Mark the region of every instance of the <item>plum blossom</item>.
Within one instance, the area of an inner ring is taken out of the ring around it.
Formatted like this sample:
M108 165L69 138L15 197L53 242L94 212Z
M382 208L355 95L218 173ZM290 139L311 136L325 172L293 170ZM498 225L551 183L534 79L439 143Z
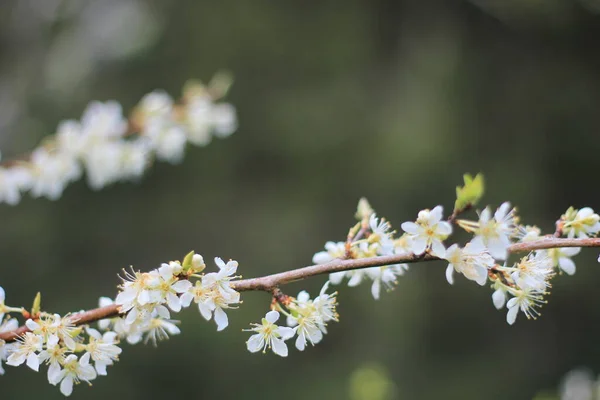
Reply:
M416 255L421 255L427 250L434 256L444 258L446 250L443 242L452 232L452 227L447 221L442 221L443 206L437 206L430 210L426 209L420 211L416 222L404 222L401 226L404 231L409 235L410 245L412 252Z
M262 320L261 324L252 323L253 328L246 330L256 332L255 334L251 336L247 342L247 349L251 352L257 352L261 350L265 353L267 348L270 348L276 354L282 357L287 357L288 353L288 348L284 341L293 337L295 333L295 329L288 327L284 327L275 325L281 315L276 311L269 311Z
M449 283L453 285L453 272L462 273L467 279L472 280L483 286L487 282L488 274L488 269L494 266L495 262L479 238L477 238L470 242L462 249L456 244L452 245L447 249L445 258L449 263L446 272L446 277Z

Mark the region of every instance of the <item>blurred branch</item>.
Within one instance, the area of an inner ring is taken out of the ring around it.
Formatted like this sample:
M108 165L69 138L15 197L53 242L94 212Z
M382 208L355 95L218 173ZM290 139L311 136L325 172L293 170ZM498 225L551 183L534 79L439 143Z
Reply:
M264 291L272 293L277 290L278 286L314 276L343 271L398 264L440 260L442 259L426 254L421 256L409 255L401 255L381 256L358 259L337 259L324 264L314 265L256 278L245 279L231 282L232 288L239 292L246 291ZM600 238L564 238L547 237L534 241L513 244L509 248L509 253L520 253L546 249L573 247L600 247ZM98 308L72 315L75 325L82 325L92 323L100 320L120 316L118 305L110 305L105 307ZM14 341L20 336L29 331L25 325L13 331L0 333L0 339L9 342Z

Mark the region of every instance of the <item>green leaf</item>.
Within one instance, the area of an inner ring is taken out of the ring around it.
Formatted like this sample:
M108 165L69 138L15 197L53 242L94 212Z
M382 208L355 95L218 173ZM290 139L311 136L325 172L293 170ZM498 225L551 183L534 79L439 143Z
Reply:
M192 263L195 252L192 249L184 258L182 264L183 271L187 271L188 270L192 267L193 263Z
M479 173L473 178L470 174L466 174L463 176L464 180L464 186L456 188L456 200L454 210L455 213L460 212L477 204L483 195L484 193L484 181L483 174Z
M360 199L358 204L357 209L355 216L359 221L366 220L367 220L367 222L370 217L374 212L374 211L371 206L367 199L363 197L363 198Z
M41 294L39 291L34 299L34 300L31 311L31 315L34 316L35 316L40 313L41 307Z

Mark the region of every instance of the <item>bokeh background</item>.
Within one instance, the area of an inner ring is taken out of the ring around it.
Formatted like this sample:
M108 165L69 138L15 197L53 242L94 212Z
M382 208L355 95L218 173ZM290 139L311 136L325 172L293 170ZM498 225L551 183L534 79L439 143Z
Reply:
M0 146L4 158L29 151L63 119L79 118L88 101L115 99L129 110L146 93L161 87L176 97L188 78L208 79L223 68L233 73L236 80L228 98L237 108L241 128L232 136L203 148L189 148L181 166L158 164L137 184L118 184L96 193L82 181L70 187L58 202L27 198L16 207L0 206L0 280L11 305L29 304L39 289L46 309L62 313L96 306L98 296L115 294L119 269L130 265L147 270L194 249L209 259L215 256L239 260L243 276L252 277L307 265L327 240L344 240L359 197L367 196L376 210L398 228L401 222L414 219L419 209L441 204L450 209L463 172L484 172L489 187L484 202L495 206L508 199L518 206L523 221L548 231L568 205L600 207L597 154L600 149L600 2L593 0L370 0L279 2L268 1L50 0L4 0L0 6ZM181 315L183 334L154 347L126 347L120 362L90 388L77 386L73 398L185 399L555 399L562 375L583 365L593 374L600 372L600 316L598 251L588 250L576 258L578 274L556 278L550 301L538 321L526 321L521 314L515 326L507 326L504 313L493 309L490 290L460 278L453 287L446 283L442 262L413 266L394 291L374 302L367 286L339 288L340 318L320 345L302 352L291 351L288 359L246 352L244 327L263 316L271 299L263 293L243 293L244 306L230 313L230 327L220 334L192 308ZM44 374L10 366L0 385L2 399L62 399L58 389L48 385ZM285 287L291 295L305 288L314 294L324 282L324 276Z

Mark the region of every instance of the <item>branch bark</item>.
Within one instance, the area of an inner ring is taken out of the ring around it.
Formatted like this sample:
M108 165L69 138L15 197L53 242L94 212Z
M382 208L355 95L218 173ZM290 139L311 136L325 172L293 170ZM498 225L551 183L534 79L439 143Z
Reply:
M246 291L260 291L273 292L278 286L305 279L313 276L337 272L381 266L406 263L413 263L440 260L439 258L427 254L422 256L408 255L396 255L344 260L337 259L325 264L314 265L274 274L256 278L244 279L231 282L233 289L239 292ZM509 253L520 253L546 249L570 247L600 247L600 238L565 238L546 237L534 241L514 244L509 247ZM72 315L76 325L82 325L92 323L103 319L116 317L120 315L117 304L94 309ZM10 343L28 331L27 326L22 326L13 331L0 333L0 339Z

